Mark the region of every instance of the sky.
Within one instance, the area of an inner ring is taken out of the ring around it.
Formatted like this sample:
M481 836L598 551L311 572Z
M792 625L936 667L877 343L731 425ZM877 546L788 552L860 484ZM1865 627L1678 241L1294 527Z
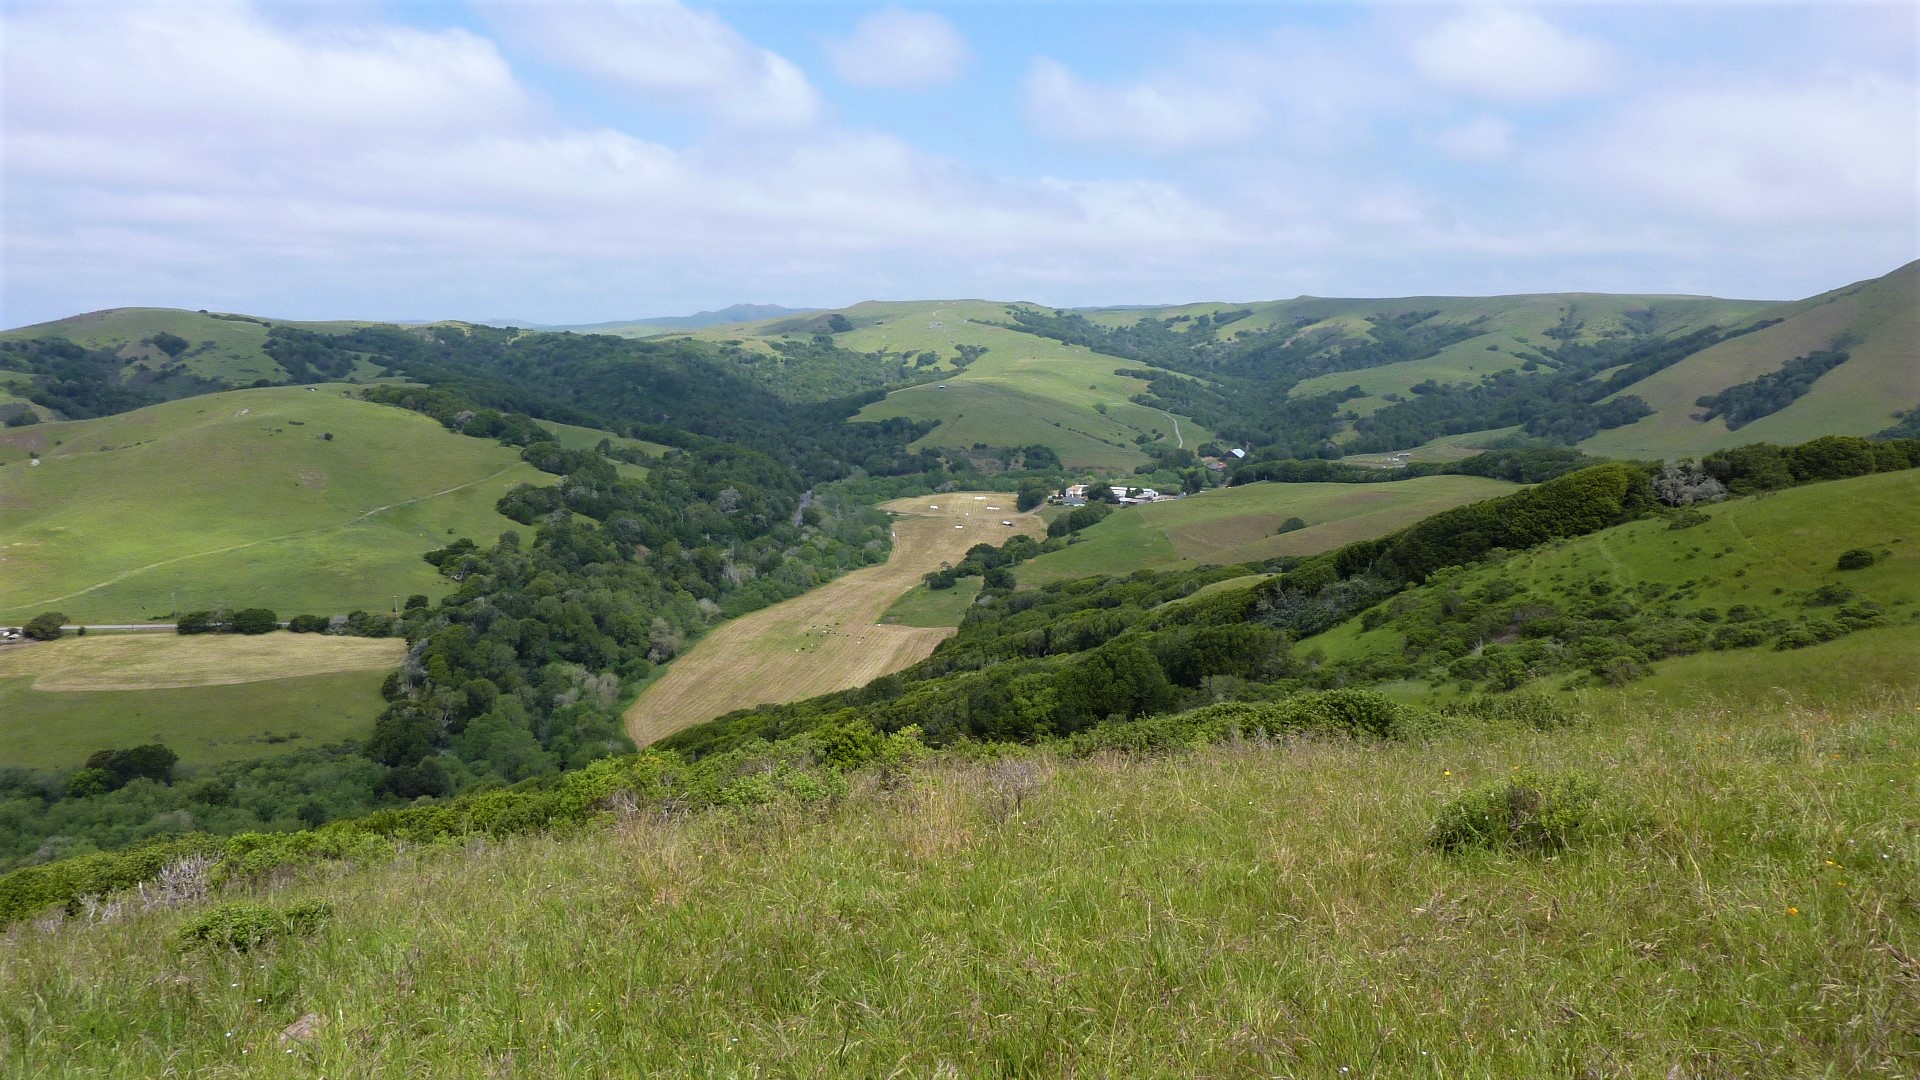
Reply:
M473 319L556 325L687 313L742 302L833 308L868 299L984 298L1088 306L1293 297L1597 291L1796 298L1879 275L1920 255L1920 6L1909 4L982 3L902 6L843 3L684 4L676 0L513 2L0 0L0 324L16 326L119 305L203 308L288 318Z

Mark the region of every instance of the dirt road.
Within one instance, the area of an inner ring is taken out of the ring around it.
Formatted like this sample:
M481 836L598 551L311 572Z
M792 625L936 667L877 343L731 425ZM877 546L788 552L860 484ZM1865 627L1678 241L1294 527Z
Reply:
M1044 535L1044 522L1036 513L1015 513L1013 493L961 492L896 500L881 507L896 514L892 555L886 564L855 571L798 597L720 625L683 656L628 709L624 720L634 743L643 747L683 728L738 709L764 703L791 701L859 685L919 661L955 630L879 625L879 620L889 606L930 572L960 560L975 543L999 544L1013 534Z

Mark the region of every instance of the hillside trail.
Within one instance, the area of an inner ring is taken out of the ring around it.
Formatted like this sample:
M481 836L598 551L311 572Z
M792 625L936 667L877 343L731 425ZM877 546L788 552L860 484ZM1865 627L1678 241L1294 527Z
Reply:
M518 467L516 463L479 478L449 488L367 510L344 522L316 529L301 530L218 548L176 556L122 571L108 578L68 594L48 599L21 603L13 608L42 607L74 598L118 583L136 575L178 563L242 550L256 546L309 536L319 536L351 527L376 514L436 498L492 480Z
M1184 449L1184 441L1180 429L1178 417L1171 413L1165 410L1155 410L1159 411L1171 421L1176 442L1176 449Z
M895 514L893 551L887 563L857 570L799 596L719 625L682 656L630 706L624 717L629 736L642 747L687 727L742 708L792 701L861 685L921 660L956 629L882 625L879 620L894 601L917 585L925 574L960 561L976 543L1000 544L1017 532L1041 538L1046 525L1037 513L1016 513L1013 493L956 492L891 501L880 507Z

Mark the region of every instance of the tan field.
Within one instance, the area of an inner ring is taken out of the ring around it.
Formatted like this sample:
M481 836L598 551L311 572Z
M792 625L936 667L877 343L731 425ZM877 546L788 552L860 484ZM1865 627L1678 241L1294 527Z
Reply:
M234 684L340 672L396 668L405 656L406 643L401 640L294 634L283 631L257 636L219 635L181 636L170 632L72 637L53 642L0 648L0 677L33 676L32 689L42 691L144 690Z
M1015 513L1012 493L960 492L896 500L881 507L896 514L892 555L888 563L855 571L794 599L722 624L679 659L626 711L626 729L640 747L685 728L741 708L800 699L860 685L919 661L956 630L883 625L879 621L892 602L918 584L924 574L961 560L968 548L981 543L999 544L1015 533L1042 536L1046 525L1036 513Z

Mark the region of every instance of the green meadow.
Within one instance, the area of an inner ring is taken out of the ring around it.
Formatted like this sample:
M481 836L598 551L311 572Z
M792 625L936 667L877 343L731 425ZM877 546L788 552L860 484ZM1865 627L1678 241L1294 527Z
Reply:
M964 578L950 588L936 591L919 584L896 600L881 617L881 623L925 628L959 627L967 611L982 590L982 582L977 578Z
M414 592L438 595L450 587L419 555L463 535L484 543L516 525L493 510L496 499L515 483L547 480L508 447L454 435L426 416L352 399L348 388L332 385L241 390L171 402L99 420L43 424L0 433L0 619L20 620L50 608L92 622L138 621L163 613L221 606L267 606L285 614L383 610Z
M317 747L349 739L364 739L385 702L378 693L385 671L367 670L218 685L157 689L81 691L44 691L32 689L33 677L0 678L0 764L49 769L76 767L96 750L161 742L179 754L182 765L190 767Z
M1266 482L1213 490L1175 500L1122 508L1079 534L1077 542L1024 563L1015 572L1020 584L1032 585L1097 574L1124 574L1139 569L1209 564L1226 565L1330 550L1352 541L1382 535L1449 507L1496 497L1515 489L1511 483L1472 476L1434 476L1371 484L1306 483L1294 484ZM1279 526L1296 516L1308 527L1282 533Z

